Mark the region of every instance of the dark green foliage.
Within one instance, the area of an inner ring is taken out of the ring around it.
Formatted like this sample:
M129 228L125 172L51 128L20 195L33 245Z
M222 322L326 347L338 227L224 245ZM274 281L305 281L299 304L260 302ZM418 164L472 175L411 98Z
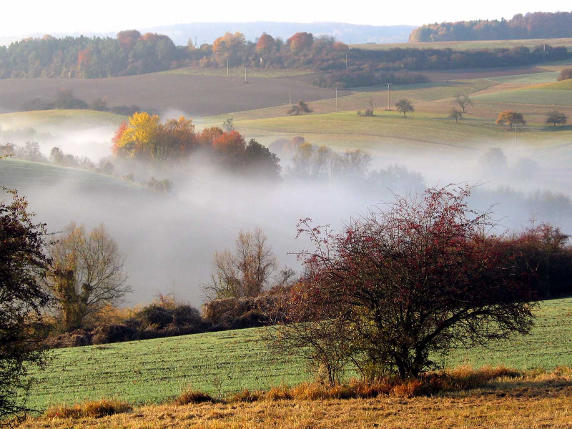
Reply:
M521 235L516 235L504 241L507 248L507 257L515 261L520 271L531 270L533 274L531 281L531 286L537 299L547 299L564 296L572 296L572 248L568 243L569 236L561 232L559 228L546 224L531 227Z
M139 36L134 35L131 43L123 43L118 39L108 38L67 37L59 39L47 36L40 39L29 38L12 44L8 47L0 49L0 77L7 78L64 77L96 78L145 73L164 70L172 67L179 57L179 52L169 37L149 33L142 36L136 32Z
M556 38L572 37L572 13L568 12L547 13L537 12L536 13L518 14L508 21L504 19L499 20L448 22L424 25L414 30L411 34L409 40L415 42L454 41L479 40L531 39Z
M547 113L546 122L548 124L552 124L553 126L566 124L567 120L567 116L563 113L555 110Z
M358 70L353 70L342 71L323 74L314 81L314 85L324 87L352 88L379 85L390 83L398 85L404 84L424 83L430 81L427 77L421 74L395 71L395 72Z
M41 341L45 330L40 320L40 313L51 300L41 285L50 261L45 254L46 236L45 224L33 224L31 215L27 211L27 201L13 192L12 202L0 202L0 418L26 409L15 393L29 387L25 379L30 364L41 364L43 360Z
M204 304L202 311L204 319L213 326L214 329L237 329L269 325L283 320L284 318L281 305L284 295L280 294L265 294L257 297L248 297L216 299Z
M134 315L132 319L127 322L128 325L135 329L137 338L151 338L171 336L208 331L208 324L204 323L198 310L188 305L177 303L171 298L167 297L161 297L158 301L145 307Z

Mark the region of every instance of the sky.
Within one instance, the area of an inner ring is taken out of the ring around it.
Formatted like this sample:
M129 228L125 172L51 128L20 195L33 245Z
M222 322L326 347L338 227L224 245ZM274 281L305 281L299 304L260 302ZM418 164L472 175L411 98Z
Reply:
M418 25L435 22L478 19L512 18L513 14L540 11L548 12L563 11L572 11L570 0L548 0L541 3L537 0L501 1L484 0L469 2L460 2L456 0L411 1L392 2L385 0L346 2L335 2L331 0L297 0L279 1L257 0L223 0L199 2L195 0L163 0L159 1L107 0L89 1L69 0L4 1L0 18L0 37L29 34L111 32L134 28L139 29L181 23L206 22L243 22L266 21L289 22L345 22L355 24L384 25Z

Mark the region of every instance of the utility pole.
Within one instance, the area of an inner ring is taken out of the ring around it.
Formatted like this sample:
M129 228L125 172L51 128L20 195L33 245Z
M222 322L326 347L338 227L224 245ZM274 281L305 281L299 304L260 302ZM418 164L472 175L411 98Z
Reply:
M516 146L518 142L517 139L517 131L518 133L517 129L518 125L516 124L514 124L514 136L515 144Z
M227 57L226 64L226 76L229 77L229 61Z
M390 111L391 109L391 85L392 85L389 81L387 84L388 91L387 108L386 110Z
M345 67L347 71L349 67L348 54L346 51L345 60Z
M335 92L335 100L336 112L338 112L338 88L336 85Z
M247 68L245 64L244 69L244 83L248 83L247 76Z

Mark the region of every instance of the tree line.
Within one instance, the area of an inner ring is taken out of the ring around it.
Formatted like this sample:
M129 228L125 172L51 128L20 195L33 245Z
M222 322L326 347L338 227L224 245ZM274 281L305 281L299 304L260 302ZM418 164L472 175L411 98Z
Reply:
M534 12L536 13L516 14L509 20L483 20L448 22L424 25L412 31L409 38L409 42L465 41L470 40L489 40L563 38L572 37L572 12L564 12L548 13L544 12Z
M247 41L242 33L228 33L218 38L211 44L176 46L168 36L150 33L141 35L136 29L118 33L116 38L86 37L68 37L57 39L50 36L23 40L6 47L0 47L0 78L26 78L45 77L74 78L98 78L155 72L186 66L204 68L246 67L260 69L283 69L288 68L309 69L323 73L316 80L316 85L347 87L373 85L390 81L394 83L417 83L426 80L421 75L402 73L406 70L432 70L487 66L492 67L517 66L569 58L566 48L543 45L532 49L521 47L511 49L473 50L462 51L449 49L394 48L386 50L372 50L352 48L327 36L317 37L310 33L300 32L285 40L263 33L255 42Z

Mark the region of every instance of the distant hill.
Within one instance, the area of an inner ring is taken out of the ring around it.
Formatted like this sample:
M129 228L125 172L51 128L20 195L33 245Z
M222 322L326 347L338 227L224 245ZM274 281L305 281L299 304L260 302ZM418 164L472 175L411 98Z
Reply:
M518 14L508 21L504 19L498 20L484 20L449 22L424 25L412 31L409 38L410 42L464 41L473 40L498 40L521 39L567 38L572 37L572 12L559 12L553 13L535 12L524 15Z
M247 22L243 23L193 23L147 28L143 30L168 35L176 45L186 45L189 39L196 40L199 44L212 42L226 32L242 32L247 40L254 41L264 32L286 40L296 32L309 32L318 36L322 35L333 36L337 40L348 44L359 43L393 43L406 42L410 32L416 27L406 25L384 26L358 25L343 23L305 23Z

